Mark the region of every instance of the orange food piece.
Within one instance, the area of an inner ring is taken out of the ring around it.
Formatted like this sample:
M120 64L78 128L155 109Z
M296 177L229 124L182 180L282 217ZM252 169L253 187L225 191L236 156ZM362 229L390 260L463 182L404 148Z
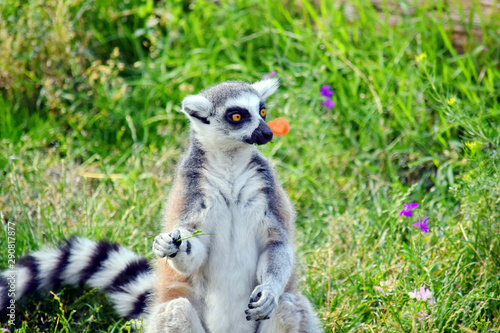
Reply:
M280 117L276 119L268 122L267 124L275 135L282 136L288 133L290 128L288 121L284 118Z

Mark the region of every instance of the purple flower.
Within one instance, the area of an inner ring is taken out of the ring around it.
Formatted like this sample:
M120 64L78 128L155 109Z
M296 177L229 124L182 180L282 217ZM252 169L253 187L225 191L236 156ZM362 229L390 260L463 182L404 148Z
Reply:
M429 228L427 224L428 217L426 215L422 221L420 221L420 220L412 225L423 232L421 233L427 233L429 230Z
M325 107L330 108L334 108L335 106L335 104L333 100L332 100L329 96L326 100L322 101L322 103Z
M413 215L412 209L419 207L420 206L416 203L409 203L411 204L406 203L403 207L403 209L400 213L400 216L405 215L403 216L410 217Z
M277 72L275 71L272 72L267 74L263 76L263 79L268 79L277 75Z
M423 321L428 317L430 316L425 312L422 311L418 313L419 315L420 316L416 318L417 320L422 322Z
M324 85L321 87L321 91L320 94L325 97L329 97L334 94L334 91L330 90L330 86L328 85Z

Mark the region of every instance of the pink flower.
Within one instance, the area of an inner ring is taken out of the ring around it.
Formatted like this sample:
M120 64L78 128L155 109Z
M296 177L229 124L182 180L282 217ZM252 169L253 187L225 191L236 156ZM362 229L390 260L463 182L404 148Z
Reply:
M277 75L277 72L275 71L272 72L267 74L263 76L263 79L267 79L273 77Z
M406 203L403 207L403 210L401 210L400 215L401 216L403 215L407 217L411 217L413 214L412 210L420 206L416 203L409 203L411 204Z
M422 300L423 301L427 301L430 305L435 304L435 300L434 299L433 294L430 290L423 287L419 287L421 288L419 290L415 289L414 292L410 292L408 293L410 297L410 298L415 299L418 301Z

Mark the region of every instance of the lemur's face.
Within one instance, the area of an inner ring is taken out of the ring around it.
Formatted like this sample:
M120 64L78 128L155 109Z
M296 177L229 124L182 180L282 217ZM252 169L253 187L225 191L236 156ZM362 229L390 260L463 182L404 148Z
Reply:
M267 111L264 101L279 87L279 81L275 79L270 79L251 84L240 82L226 82L212 86L199 94L188 96L183 100L182 107L183 111L189 118L196 137L202 142L210 144L220 145L221 149L237 145L252 144L262 145L271 141L273 134L266 122Z

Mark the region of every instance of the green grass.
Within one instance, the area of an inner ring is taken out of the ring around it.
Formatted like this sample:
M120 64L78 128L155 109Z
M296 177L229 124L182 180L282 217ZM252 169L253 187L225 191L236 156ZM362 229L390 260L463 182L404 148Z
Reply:
M159 230L160 208L171 186L174 168L187 142L188 124L179 111L182 97L223 80L254 81L275 70L283 85L269 101L270 119L281 116L290 120L291 133L262 148L274 164L298 211L298 256L303 268L302 291L311 299L328 332L496 332L500 331L500 100L500 14L482 16L475 1L471 10L480 16L481 39L472 38L471 25L463 23L469 36L461 54L454 49L445 2L424 3L411 14L399 13L400 25L388 25L389 6L378 12L366 1L353 1L358 19L348 20L345 4L328 1L267 1L245 0L218 4L207 1L8 0L0 4L0 209L4 220L16 223L16 249L18 256L73 235L117 241L151 258L151 241ZM97 291L66 288L26 300L22 308L19 332L118 332L128 326ZM422 285L433 290L436 305L411 300L408 293ZM332 85L336 108L323 108L319 91L323 84ZM417 216L411 219L398 216L404 202L418 202ZM430 232L424 235L411 227L417 217L429 216ZM4 222L0 246L7 247L7 230ZM7 253L0 252L0 268L7 267ZM421 321L416 319L420 310L429 314Z

